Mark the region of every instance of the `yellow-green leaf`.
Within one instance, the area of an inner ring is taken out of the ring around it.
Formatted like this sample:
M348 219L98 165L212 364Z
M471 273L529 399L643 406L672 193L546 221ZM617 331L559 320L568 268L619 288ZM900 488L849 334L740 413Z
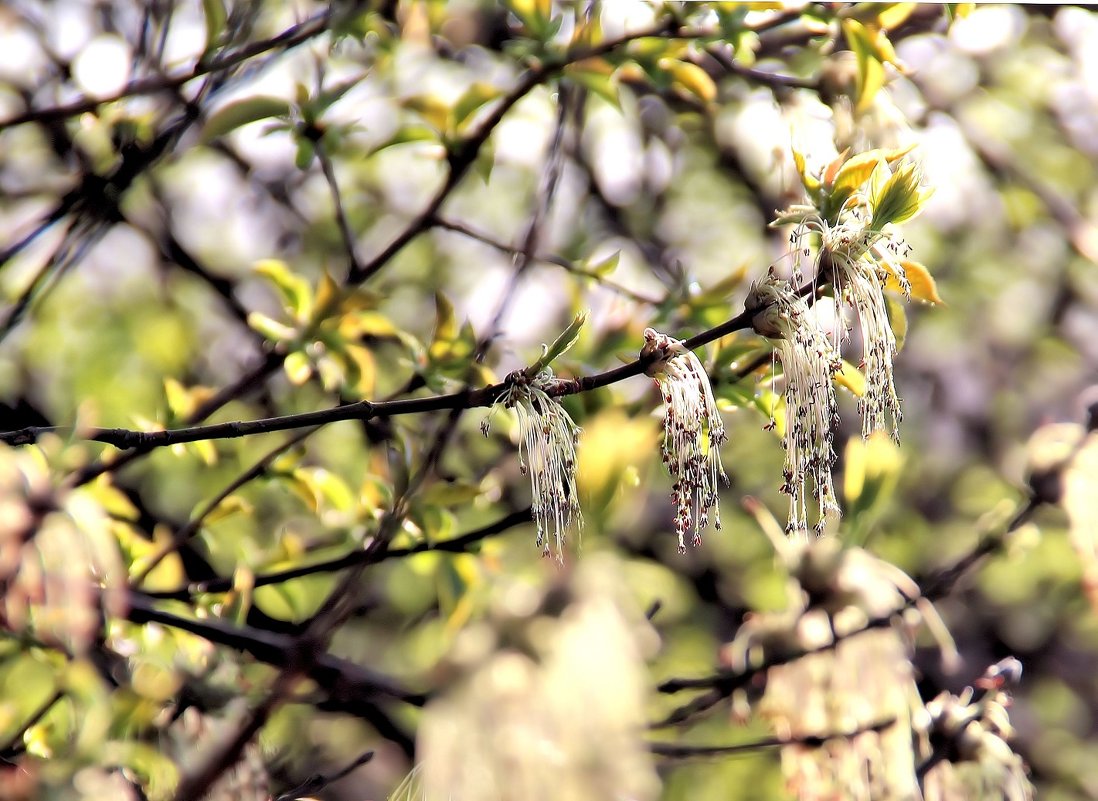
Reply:
M664 58L658 62L659 66L668 73L672 80L672 85L679 90L697 97L707 104L713 102L717 96L717 87L713 80L703 68L691 62L681 61L674 59Z
M924 264L911 261L902 261L899 266L903 270L910 288L909 296L914 299L934 304L945 304L938 292L935 280ZM890 270L885 286L888 290L896 292L905 292L903 287L895 274Z
M917 167L913 162L901 166L881 185L877 180L878 173L874 173L874 183L871 192L872 227L876 230L881 230L887 223L898 224L914 217L930 194L929 190L922 189L919 184L920 176Z
M821 185L820 180L808 172L805 157L800 151L793 149L792 153L795 165L802 180L802 182L808 192L812 193L818 190Z
M293 385L300 386L307 382L312 373L313 369L312 365L304 352L297 350L287 355L284 364L284 369L288 378Z
M835 376L835 382L849 391L856 397L863 397L866 389L866 380L863 373L855 366L844 359L842 363L842 369Z
M502 93L501 88L482 82L476 82L467 89L454 105L451 116L452 124L450 128L450 132L460 132L475 112L489 102L499 97Z
M856 110L860 113L865 111L871 106L877 92L885 85L885 73L874 37L859 21L847 19L842 22L843 31L851 49L856 55L858 67L857 84L857 94L855 101Z
M906 339L908 328L906 312L902 304L893 297L886 296L886 304L889 322L891 328L896 339L897 351L902 349Z
M254 272L268 279L279 291L287 308L296 320L305 321L311 316L313 301L312 291L307 281L302 277L293 273L285 262L275 259L268 259L257 262L253 268Z
M620 248L605 258L595 261L589 261L585 263L584 268L587 273L601 277L609 276L617 267L620 261L621 253Z
M205 21L206 37L204 52L208 53L218 45L226 24L227 16L223 0L202 0Z
M255 96L229 103L211 114L204 125L200 135L200 142L206 144L244 125L261 120L285 115L289 113L289 104L281 98L266 96Z
M867 182L876 168L882 161L882 153L878 149L855 155L844 163L835 177L833 188L834 193L844 189L849 193L855 192Z
M447 298L441 293L435 293L436 317L436 326L433 339L437 342L449 342L455 340L460 332L453 306Z
M403 106L414 111L420 115L438 132L446 132L451 118L451 108L437 97L425 95L411 97L402 101Z
M204 524L211 525L238 514L251 515L254 509L251 503L239 495L231 494L222 500L204 519Z
M541 357L532 365L526 369L526 374L532 376L538 373L571 348L579 338L580 331L586 319L586 313L578 313L569 325L554 341L551 345L545 346Z
M883 29L888 30L893 30L903 24L910 16L917 6L917 3L911 2L883 3L881 10L877 16L878 25Z

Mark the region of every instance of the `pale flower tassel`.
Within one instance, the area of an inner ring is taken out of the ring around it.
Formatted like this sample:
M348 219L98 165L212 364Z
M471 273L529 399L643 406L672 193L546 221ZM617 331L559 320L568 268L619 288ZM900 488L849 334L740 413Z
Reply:
M679 552L685 552L685 535L692 531L691 543L696 547L701 543L701 531L708 526L711 512L715 528L720 531L718 480L729 483L720 460L720 448L727 438L708 377L699 359L678 341L647 327L644 332L643 358L653 360L645 373L655 380L665 403L664 438L661 450L662 459L674 481L671 498L676 507L676 528Z
M558 561L562 560L568 530L582 528L582 518L576 485L576 448L580 431L559 402L548 394L555 381L550 371L541 372L529 379L520 371L508 376L508 387L500 396L496 403L515 410L519 427L519 448L520 470L530 478L532 490L532 514L537 530L537 544L548 558L554 550ZM487 420L481 428L487 435Z
M757 332L774 340L774 349L781 361L785 379L786 420L783 447L786 454L782 490L791 497L787 532L807 534L809 484L813 489L820 510L815 531L821 533L828 512L839 514L832 475L835 462L834 431L839 423L833 377L842 367L841 359L827 336L814 322L807 304L788 283L772 275L753 285L747 301L747 308L757 310L753 323Z

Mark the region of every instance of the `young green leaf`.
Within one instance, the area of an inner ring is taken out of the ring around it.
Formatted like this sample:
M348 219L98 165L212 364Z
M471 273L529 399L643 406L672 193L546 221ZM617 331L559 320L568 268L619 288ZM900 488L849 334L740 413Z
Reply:
M287 115L290 109L288 102L280 98L260 95L243 99L226 104L209 116L201 131L200 142L206 144L244 125L265 119Z
M545 346L541 357L525 371L526 375L532 377L548 366L557 358L569 350L579 338L579 333L586 319L586 313L579 313L568 326L551 345Z

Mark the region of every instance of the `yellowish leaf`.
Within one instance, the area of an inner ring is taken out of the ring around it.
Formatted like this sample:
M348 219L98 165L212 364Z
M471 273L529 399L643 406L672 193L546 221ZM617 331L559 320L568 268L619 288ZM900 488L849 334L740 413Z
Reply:
M910 285L910 298L934 304L946 305L938 292L935 280L924 265L918 262L904 261L899 264ZM903 289L896 275L890 269L885 288L897 292L902 292Z
M287 356L285 360L284 367L286 373L291 383L297 386L301 386L308 380L312 373L312 366L307 357L302 351L294 351Z
M843 360L842 365L842 369L835 375L835 382L849 391L856 397L863 397L866 390L866 380L863 373L856 367L848 361Z
M697 97L707 103L713 102L717 96L717 88L715 82L704 69L694 63L670 59L660 59L659 66L668 72L672 79L673 85L677 88Z
M893 30L905 22L916 8L917 4L913 2L901 2L885 4L877 17L877 21L881 28L888 30Z
M833 191L838 192L842 190L851 193L855 192L868 180L882 160L882 153L878 149L856 155L844 163L834 179Z

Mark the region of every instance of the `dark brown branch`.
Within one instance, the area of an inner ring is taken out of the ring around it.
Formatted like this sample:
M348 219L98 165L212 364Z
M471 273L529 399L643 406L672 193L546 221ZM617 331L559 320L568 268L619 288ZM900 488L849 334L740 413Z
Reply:
M96 110L99 106L129 97L176 90L191 81L202 76L226 71L254 57L276 49L289 49L301 44L327 30L331 11L324 11L303 22L291 27L274 37L252 43L230 53L223 54L207 60L202 60L190 69L178 74L166 76L154 76L131 81L116 94L98 98L84 97L68 103L46 108L30 109L18 115L0 121L0 130L32 122L42 122L70 117Z
M371 750L365 752L343 768L330 774L314 774L300 784L288 791L278 796L274 801L293 801L307 795L313 795L327 786L340 780L371 760L375 752Z
M896 723L895 717L848 732L840 732L792 738L771 737L745 743L726 745L697 745L655 742L648 742L648 749L655 755L676 759L737 755L769 748L797 745L812 748L818 748L833 740L850 739L866 733L883 731Z
M127 619L134 624L156 623L199 636L215 644L248 654L260 662L278 667L287 667L300 659L300 646L294 637L247 627L239 627L214 619L201 620L183 617L159 609L146 593L130 592ZM362 718L378 697L394 699L413 705L421 705L425 699L423 695L406 689L390 678L351 661L326 653L312 654L307 675L317 683L326 696L323 708L339 709Z
M370 557L366 550L358 549L342 556L316 563L255 576L254 587L283 583L295 579L316 574L336 572L365 562L374 563L425 552L462 553L471 545L531 521L531 510L527 508L509 514L491 524L451 539L434 542L425 541L406 548L390 548L377 557ZM144 592L149 598L187 600L198 594L226 592L232 589L232 579L220 578L191 584L177 589Z
M44 434L76 435L85 440L101 442L123 448L147 449L203 440L235 438L285 430L322 425L347 420L358 420L444 410L466 409L490 406L508 385L504 382L478 389L428 397L376 402L362 401L358 403L317 411L249 421L241 421L148 432L117 428L101 428L77 433L70 427L30 427L0 433L0 441L12 445L31 444ZM639 358L634 361L603 372L559 382L552 393L558 396L581 393L608 386L628 378L641 375L652 359ZM757 310L745 310L722 324L684 340L684 346L693 350L736 331L748 329Z

